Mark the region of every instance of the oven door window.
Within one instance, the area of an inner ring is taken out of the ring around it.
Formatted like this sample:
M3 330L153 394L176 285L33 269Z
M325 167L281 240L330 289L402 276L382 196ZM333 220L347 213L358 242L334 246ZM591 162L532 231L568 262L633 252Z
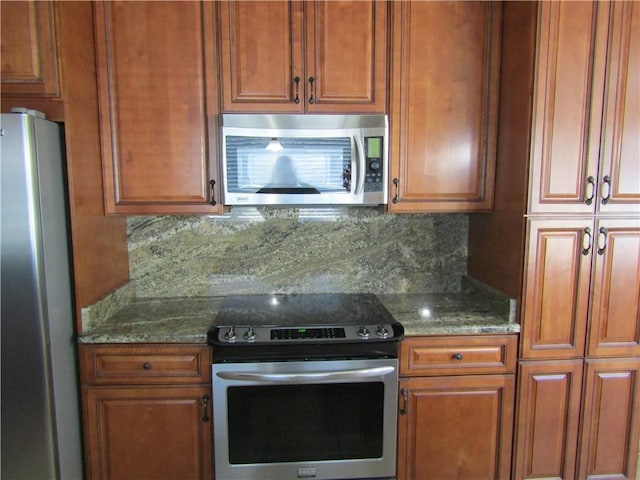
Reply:
M383 418L384 384L380 382L348 383L231 387L227 389L229 446L229 464L241 464L377 458L382 457L383 441Z

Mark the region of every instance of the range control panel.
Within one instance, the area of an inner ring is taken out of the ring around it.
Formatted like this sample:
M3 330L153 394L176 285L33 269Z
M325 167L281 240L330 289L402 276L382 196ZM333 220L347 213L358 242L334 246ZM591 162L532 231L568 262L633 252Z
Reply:
M214 337L218 343L227 344L262 344L315 342L328 343L336 342L353 341L363 342L369 340L384 340L394 338L394 331L391 324L379 324L377 325L351 325L308 327L274 327L240 326L216 327L214 331Z

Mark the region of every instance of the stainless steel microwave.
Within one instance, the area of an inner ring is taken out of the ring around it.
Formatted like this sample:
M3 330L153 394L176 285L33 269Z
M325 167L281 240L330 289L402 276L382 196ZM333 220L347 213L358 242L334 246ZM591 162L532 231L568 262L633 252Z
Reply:
M311 206L332 205L372 206L387 203L388 155L388 120L386 115L299 115L277 114L270 115L222 114L223 204L231 205Z

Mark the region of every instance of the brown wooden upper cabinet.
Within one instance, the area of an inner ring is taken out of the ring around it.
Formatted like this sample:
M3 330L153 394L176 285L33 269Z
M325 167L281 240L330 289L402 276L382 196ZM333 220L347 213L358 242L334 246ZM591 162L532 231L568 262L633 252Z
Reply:
M94 3L94 11L104 183L105 207L108 213L140 214L181 213L220 213L219 180L217 173L217 104L215 19L213 2L108 2Z
M38 109L46 113L49 119L59 121L63 118L62 92L58 62L58 48L56 38L56 22L53 2L37 1L12 1L0 3L1 33L1 76L2 112L9 111L12 107L19 106Z
M540 25L534 106L529 208L530 213L549 213L640 212L640 143L638 139L640 107L640 5L636 2L542 2L540 6Z
M399 2L393 2L393 23L391 113L390 212L405 212L486 211L492 208L494 181L502 5L498 2Z
M219 3L219 15L221 42L221 64L222 110L226 112L293 113L382 113L386 111L388 19L388 3L384 1L241 1L224 1Z

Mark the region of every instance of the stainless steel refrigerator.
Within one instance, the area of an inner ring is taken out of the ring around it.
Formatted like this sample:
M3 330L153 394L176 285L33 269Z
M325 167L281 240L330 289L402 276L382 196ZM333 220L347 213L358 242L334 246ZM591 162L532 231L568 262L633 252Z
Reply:
M62 135L58 125L31 114L13 113L1 115L0 127L1 193L1 305L1 370L0 413L1 441L0 448L1 476L3 480L81 479L83 474L72 291L68 221Z

